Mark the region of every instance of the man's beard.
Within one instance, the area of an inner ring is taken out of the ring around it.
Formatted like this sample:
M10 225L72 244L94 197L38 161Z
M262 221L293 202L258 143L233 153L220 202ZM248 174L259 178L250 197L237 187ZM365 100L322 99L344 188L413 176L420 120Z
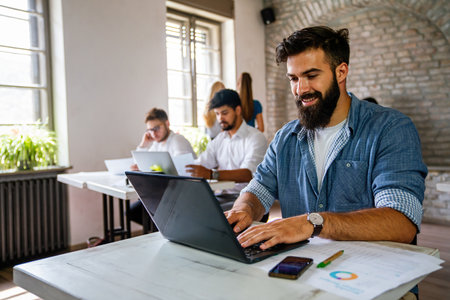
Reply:
M170 133L170 131L167 126L166 124L162 124L164 125L165 133L164 137L158 142L162 142L165 141L168 137Z
M224 122L220 123L222 130L226 131L230 131L231 130L235 127L236 123L236 121L237 117L235 115L235 117L231 124L230 124L226 122Z
M325 97L322 96L322 93L317 91L312 93L304 94L300 96L296 96L296 103L298 110L298 116L302 126L309 130L314 130L318 128L322 128L326 126L330 121L332 115L336 107L340 94L339 86L336 79L336 75L333 76L333 81L329 89L325 93ZM316 103L314 105L305 107L302 102L302 99L307 99L314 98L317 97Z

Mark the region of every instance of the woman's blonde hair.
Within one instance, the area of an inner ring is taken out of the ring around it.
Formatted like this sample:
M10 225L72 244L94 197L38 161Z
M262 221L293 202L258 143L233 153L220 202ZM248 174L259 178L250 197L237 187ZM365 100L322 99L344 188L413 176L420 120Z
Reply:
M250 121L253 115L254 109L253 97L252 92L252 79L249 73L243 72L238 79L239 93L241 101L242 113L243 117L247 122Z
M206 105L205 111L203 115L205 121L206 127L211 128L214 124L216 120L216 117L214 111L209 109L209 105L211 100L217 92L223 89L225 89L225 85L220 81L217 81L212 84L208 101Z

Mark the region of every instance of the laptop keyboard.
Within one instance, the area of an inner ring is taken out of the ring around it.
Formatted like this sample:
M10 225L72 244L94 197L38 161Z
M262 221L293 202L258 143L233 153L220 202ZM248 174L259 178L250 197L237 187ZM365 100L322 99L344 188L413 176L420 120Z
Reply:
M244 252L247 257L250 257L258 254L263 252L270 251L276 251L280 248L282 248L280 243L272 247L262 250L260 247L260 245L264 243L264 241L261 242L257 243L248 247L244 248Z

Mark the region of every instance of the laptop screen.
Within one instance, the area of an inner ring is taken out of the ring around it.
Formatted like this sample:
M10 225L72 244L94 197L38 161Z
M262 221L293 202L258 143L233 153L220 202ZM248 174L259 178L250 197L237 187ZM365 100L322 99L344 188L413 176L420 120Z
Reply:
M233 255L240 255L236 248L240 248L231 227L228 223L219 204L207 182L203 179L198 178L150 174L135 172L126 172L128 177L133 185L143 204L161 233L168 239L208 251L219 249Z

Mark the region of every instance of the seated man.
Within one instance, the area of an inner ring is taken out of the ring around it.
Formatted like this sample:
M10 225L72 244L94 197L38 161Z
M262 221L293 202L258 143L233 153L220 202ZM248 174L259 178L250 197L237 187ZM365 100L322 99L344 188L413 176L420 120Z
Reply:
M267 148L267 142L265 136L258 130L248 125L243 121L241 104L239 96L237 92L229 89L225 89L216 93L210 103L209 110L213 109L216 115L218 121L223 131L216 136L208 145L206 150L200 156L197 160L198 164L188 165L186 170L194 177L200 177L208 179L225 180L234 181L238 183L234 191L236 196L232 197L233 203L237 196L236 194L251 180L258 164L262 161L265 152Z
M262 250L280 243L291 243L317 236L333 240L392 241L406 243L412 242L420 227L427 169L422 160L420 140L414 125L408 117L395 110L361 101L346 91L346 81L348 73L349 56L348 29L336 30L322 26L306 28L295 32L277 46L277 63L286 62L287 74L298 109L299 119L292 121L279 130L271 143L263 161L258 167L254 178L242 192L231 210L225 213L235 232L241 232L267 212L277 198L280 202L283 219L249 228L239 235L238 240L245 248L260 241L266 241L260 246Z
M195 158L195 154L190 143L185 137L170 130L170 125L167 114L163 109L153 108L146 114L145 121L147 129L143 135L142 139L136 150L143 151L160 151L169 152L172 157L173 157L183 154L192 153ZM143 207L140 202L136 202L131 205L130 214L130 219L142 225L142 219ZM136 164L131 166L131 170L139 170Z

